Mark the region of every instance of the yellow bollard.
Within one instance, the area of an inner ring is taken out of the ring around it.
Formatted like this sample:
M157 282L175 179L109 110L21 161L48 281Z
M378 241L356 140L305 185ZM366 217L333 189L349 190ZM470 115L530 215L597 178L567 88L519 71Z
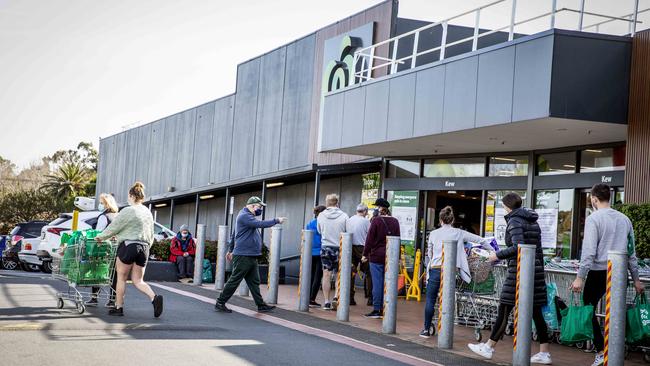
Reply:
M410 286L407 292L406 300L412 299L416 299L419 303L421 300L421 295L420 280L421 278L420 273L421 255L421 251L418 249L416 253L414 267L414 271L412 279L410 281Z
M78 227L79 216L79 212L78 210L74 210L73 213L72 227L72 231L77 231Z

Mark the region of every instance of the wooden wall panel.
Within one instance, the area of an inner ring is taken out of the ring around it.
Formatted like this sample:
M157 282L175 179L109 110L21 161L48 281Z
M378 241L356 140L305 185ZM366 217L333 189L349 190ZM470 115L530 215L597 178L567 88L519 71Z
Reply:
M630 89L630 100L628 118L628 136L626 156L625 189L625 203L645 203L650 202L650 82L650 31L645 31L636 34L633 41Z

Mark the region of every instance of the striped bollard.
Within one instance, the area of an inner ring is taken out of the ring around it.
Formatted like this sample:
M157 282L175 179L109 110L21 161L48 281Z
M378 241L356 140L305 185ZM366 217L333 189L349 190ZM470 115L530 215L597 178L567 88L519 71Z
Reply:
M346 322L349 321L350 292L353 285L351 281L352 266L351 262L352 256L352 233L342 233L341 248L340 252L338 278L337 280L339 284L337 287L338 297L337 316L337 320Z
M605 308L604 353L604 366L611 365L616 366L624 364L625 344L626 308L627 282L628 278L627 271L627 267L628 256L626 252L612 251L608 251L607 281L606 283Z
M532 330L532 322L535 270L535 265L536 245L518 244L516 284L515 297L514 331L513 344L513 365L524 366L530 365L530 358Z
M271 228L271 241L269 255L268 287L267 303L272 304L278 304L279 283L280 265L282 230L282 225L276 225Z
M298 310L302 312L308 312L309 308L311 285L311 281L312 251L314 231L312 230L303 230L302 235L302 248L300 264L300 271L298 291L299 291L299 301Z
M458 243L450 240L443 242L441 282L441 286L439 292L440 303L438 321L438 347L445 349L453 349L453 341L455 310L455 287Z
M195 254L195 260L193 277L193 285L197 286L201 286L203 281L203 262L205 250L205 224L197 224L197 242Z

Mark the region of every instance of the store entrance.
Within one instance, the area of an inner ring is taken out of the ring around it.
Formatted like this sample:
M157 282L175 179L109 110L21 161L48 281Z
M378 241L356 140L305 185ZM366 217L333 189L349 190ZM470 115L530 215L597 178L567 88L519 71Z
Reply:
M482 191L450 191L427 191L427 232L440 227L439 222L439 211L446 206L451 206L455 214L455 222L454 226L475 234L479 235L481 231L481 215Z

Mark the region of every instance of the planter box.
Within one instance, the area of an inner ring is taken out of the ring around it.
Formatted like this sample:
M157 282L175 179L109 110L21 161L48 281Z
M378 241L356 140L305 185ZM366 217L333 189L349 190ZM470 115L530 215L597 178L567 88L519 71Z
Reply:
M259 267L260 281L263 285L268 283L268 265L261 265L260 263ZM279 269L280 269L279 274L279 284L285 284L285 266L281 265Z
M147 264L144 279L146 281L177 282L177 268L175 264L167 261L149 261Z

